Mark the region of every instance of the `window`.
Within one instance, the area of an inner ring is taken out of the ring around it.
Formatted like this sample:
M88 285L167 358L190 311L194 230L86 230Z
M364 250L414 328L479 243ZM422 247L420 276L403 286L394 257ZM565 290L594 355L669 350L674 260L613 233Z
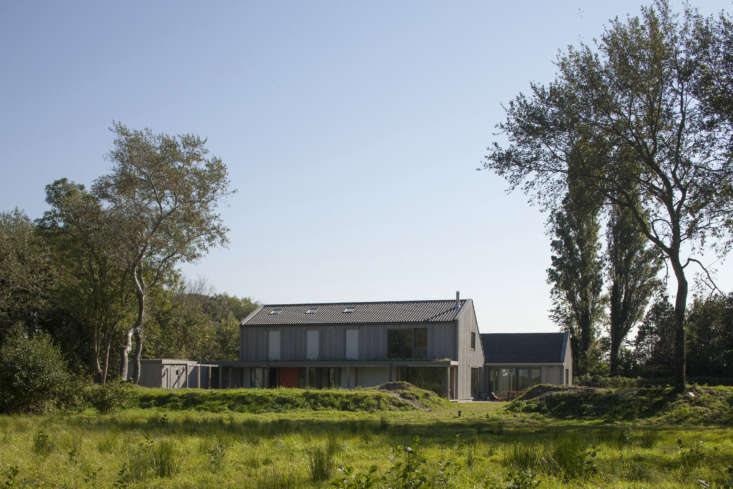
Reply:
M471 368L471 395L474 399L478 399L480 395L480 380L481 368Z
M541 368L518 368L517 380L518 390L524 390L534 385L541 383Z
M307 314L315 314L313 313L317 312L318 308L310 308L304 313Z
M317 360L319 357L319 330L308 330L306 333L306 358L309 360Z
M418 359L427 359L427 328L416 328L413 330L414 342L413 358Z
M268 338L268 360L280 360L280 330L273 330L269 331Z
M389 329L387 332L387 356L391 359L408 359L412 357L412 329Z
M353 313L355 310L355 308L353 307L346 307L343 311L343 313Z
M387 357L390 359L423 359L427 358L427 328L416 328L412 329L389 329L387 332Z
M250 368L250 386L257 388L264 388L265 386L266 375L265 372L266 369L262 368Z
M276 309L272 309L269 314L272 315L277 315L281 313L282 311L282 309L280 308L274 308Z
M346 329L346 348L345 355L346 359L354 360L359 358L359 329Z
M490 388L491 392L501 395L515 390L515 381L516 369L512 368L491 368L491 384Z
M472 332L471 335L471 349L474 350L475 350L476 346L476 336L475 332Z

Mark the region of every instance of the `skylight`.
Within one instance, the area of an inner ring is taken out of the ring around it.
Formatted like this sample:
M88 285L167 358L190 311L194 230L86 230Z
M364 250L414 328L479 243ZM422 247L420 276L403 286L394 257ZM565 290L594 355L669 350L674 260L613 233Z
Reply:
M272 315L276 315L281 313L282 311L282 309L280 308L275 308L277 309L272 309L269 314Z
M355 310L355 308L353 307L346 307L343 311L343 313L353 313Z
M307 314L312 314L316 312L317 310L317 308L310 308L304 313Z

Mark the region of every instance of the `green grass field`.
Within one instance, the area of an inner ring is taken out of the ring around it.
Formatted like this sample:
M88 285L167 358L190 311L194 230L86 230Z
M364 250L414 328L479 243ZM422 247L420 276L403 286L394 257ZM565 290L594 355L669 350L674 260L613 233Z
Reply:
M318 401L305 408L275 409L284 402L278 398L314 396L306 391L290 393L239 390L235 391L201 392L197 401L195 392L140 391L135 407L104 415L90 409L80 413L30 416L0 416L0 488L36 487L45 488L299 488L303 487L396 488L718 488L733 488L733 426L722 424L684 424L678 419L672 424L663 417L636 418L624 421L562 418L501 403L451 403L433 399L430 411L385 401L343 401L344 391L326 391L336 404ZM253 413L229 409L232 398L267 395ZM360 395L376 399L382 392L363 390Z

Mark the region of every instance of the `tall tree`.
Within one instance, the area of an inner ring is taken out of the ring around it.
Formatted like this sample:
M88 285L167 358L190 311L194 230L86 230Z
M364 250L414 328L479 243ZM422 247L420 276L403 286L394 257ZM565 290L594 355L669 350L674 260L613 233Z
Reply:
M173 136L165 134L154 134L149 130L132 130L120 123L115 123L112 128L115 135L114 148L108 155L114 165L111 174L98 178L93 187L93 193L98 196L112 216L119 222L118 241L137 300L137 312L134 324L126 333L126 340L121 352L121 377L127 378L129 352L135 339L135 362L132 376L135 382L139 381L144 335L144 326L148 288L157 282L178 263L192 261L204 255L210 247L225 244L227 230L218 211L219 201L230 193L227 169L219 157L208 156L205 140L192 134Z
M674 344L675 315L674 307L663 294L655 300L646 313L643 320L638 329L634 343L634 358L638 374L648 377L659 376L667 376L673 373L675 359Z
M35 227L29 218L20 210L16 209L10 212L0 212L0 343L13 327L18 325L35 330L39 313L46 307L57 278L51 255L48 248L35 231Z
M573 351L574 372L585 374L591 370L599 321L603 314L603 303L602 292L603 278L602 273L603 265L600 254L599 232L600 228L598 219L602 201L594 190L575 179L572 170L568 177L568 192L563 201L562 208L553 213L551 221L554 238L551 242L552 253L551 266L547 272L549 281L552 285L551 293L553 300L551 315L554 321L570 334ZM577 150L573 168L590 162L582 160L587 155L580 155Z
M689 367L690 375L713 377L729 377L733 363L733 292L727 295L716 294L706 298L697 297L692 303L687 321L688 337Z
M648 241L638 229L636 221L630 210L618 205L612 205L607 229L608 273L610 280L609 302L610 375L618 375L621 346L631 330L643 316L647 304L653 294L661 285L657 277L661 264L658 252L653 248L648 246Z
M46 201L51 207L38 222L39 230L49 244L53 247L56 265L61 276L54 300L61 316L66 316L83 332L84 340L91 343L89 350L89 370L95 373L97 381L105 383L108 376L111 347L121 339L121 327L131 314L132 288L128 282L127 273L117 242L117 230L121 223L117 216L104 209L100 200L81 185L61 179L46 186ZM56 318L56 327L62 322L61 318Z
M631 211L639 229L667 261L677 280L675 303L675 384L680 391L685 385L685 335L684 322L688 291L687 267L692 263L703 266L697 253L707 242L714 241L721 245L720 253L728 252L733 224L733 168L730 149L730 124L711 124L704 103L696 89L696 74L701 70L719 70L691 49L695 42L692 27L700 17L693 11L686 11L681 19L673 14L665 1L659 1L651 7L643 8L641 16L613 20L593 49L585 45L570 49L557 60L558 76L548 87L532 84L530 97L521 94L507 106L507 121L498 126L510 140L507 148L494 144L485 161L485 167L505 177L513 188L520 186L547 199L557 198L568 171L567 150L578 130L593 134L612 149L603 170L586 174L585 183L599 189L609 201ZM629 159L634 162L636 172L626 172Z

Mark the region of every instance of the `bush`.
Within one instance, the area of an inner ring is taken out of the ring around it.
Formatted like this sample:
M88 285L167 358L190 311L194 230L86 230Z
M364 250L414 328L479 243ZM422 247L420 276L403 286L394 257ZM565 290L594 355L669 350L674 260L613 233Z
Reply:
M91 386L87 393L88 402L101 413L106 414L129 406L133 397L132 387L129 382L119 381L110 381L103 385L99 385Z
M0 398L0 412L31 412L38 413L62 406L68 401L78 397L69 392L69 387L73 382L59 348L54 345L47 334L41 333L28 337L18 331L8 336L0 351L0 392L4 393Z

